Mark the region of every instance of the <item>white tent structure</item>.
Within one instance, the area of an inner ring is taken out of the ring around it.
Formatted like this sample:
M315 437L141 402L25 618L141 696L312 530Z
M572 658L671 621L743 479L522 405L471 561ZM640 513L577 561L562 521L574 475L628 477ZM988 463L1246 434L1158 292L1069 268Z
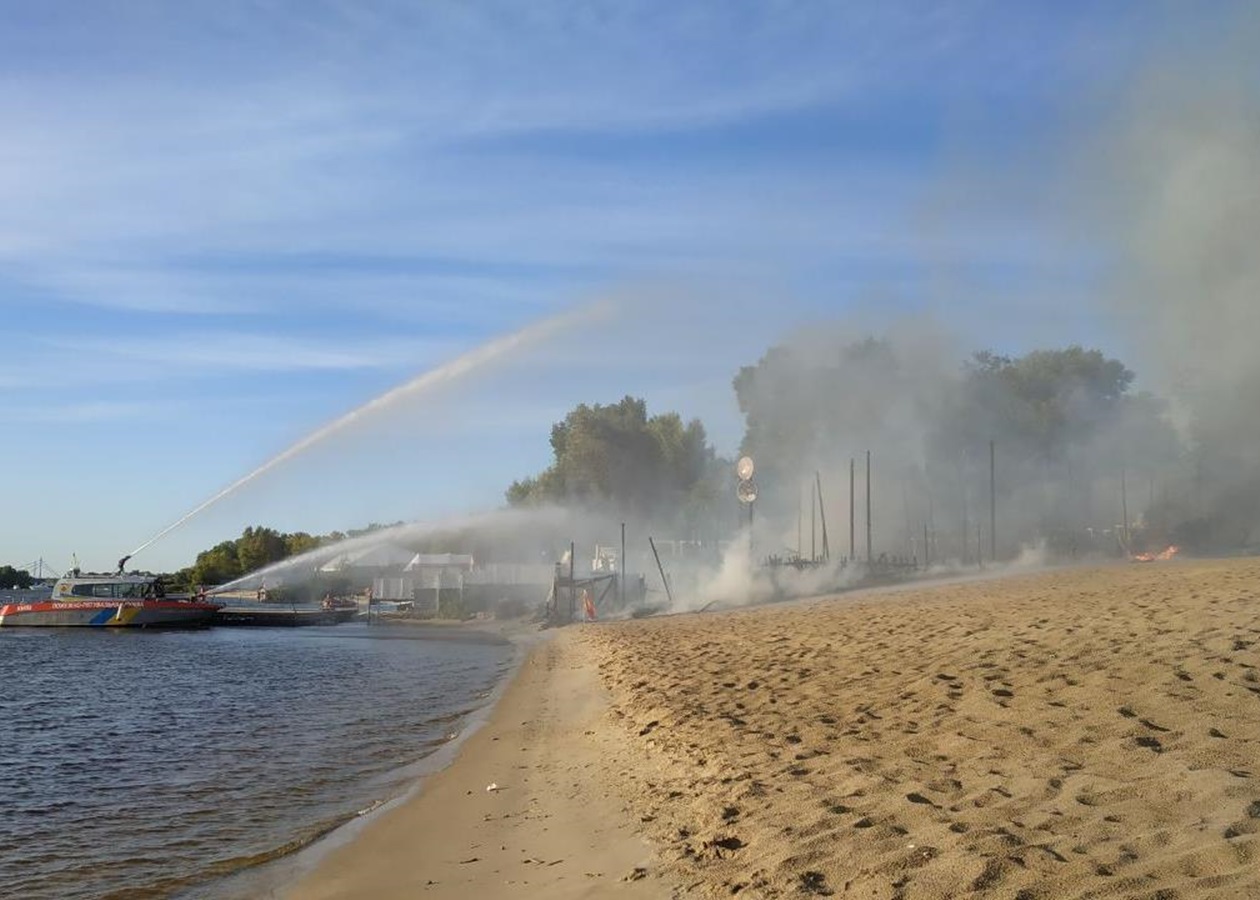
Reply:
M469 554L444 553L440 554L411 554L402 569L402 576L378 577L373 580L373 599L405 603L410 601L418 611L436 614L441 610L442 591L457 591L460 605L463 601L466 575L473 569L475 559Z
M434 554L418 554L414 555L403 569L410 572L439 570L437 571L451 570L462 572L471 570L475 564L472 554L456 554L452 553Z
M383 543L337 555L319 568L319 572L328 573L340 572L352 569L401 569L409 565L416 555L410 550L396 545Z
M462 607L466 574L471 571L474 565L473 557L469 554L444 553L440 554L422 554L418 553L404 566L404 572L411 577L398 580L410 583L412 598L419 610L437 614L441 607L442 590L457 590L459 601ZM403 584L399 586L405 591L407 585ZM381 585L385 589L391 586Z

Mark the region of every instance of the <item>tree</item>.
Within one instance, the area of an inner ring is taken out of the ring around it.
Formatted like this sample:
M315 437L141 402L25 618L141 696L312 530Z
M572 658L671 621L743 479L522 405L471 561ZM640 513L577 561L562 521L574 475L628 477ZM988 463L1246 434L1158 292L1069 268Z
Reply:
M962 555L964 532L973 542L976 522L987 528L990 440L997 444L997 494L1008 501L999 511L1001 539L1009 553L1020 542L1088 526L1108 530L1118 517L1120 472L1148 483L1178 462L1184 452L1163 403L1148 395L1129 392L1135 375L1118 360L1080 346L1032 351L1017 358L983 350L960 366L941 351L942 345L910 333L860 340L819 330L791 343L771 348L755 365L741 368L733 383L746 426L742 450L756 459L760 510L781 521L795 515L801 488L816 468L844 482L850 459L872 449L875 459L875 521L884 541L909 547L929 520L950 536L954 552Z
M0 566L0 587L26 589L31 586L33 579L27 571L16 569L9 565Z
M323 539L304 532L291 533L284 536L286 556L295 556L317 548L323 543Z
M655 515L678 516L687 508L703 502L709 494L697 487L712 474L716 458L701 421L694 419L686 424L676 412L648 416L644 400L627 396L614 405L579 405L551 428L552 464L539 475L514 482L505 493L509 504L517 506L554 502L614 507L624 513L649 517Z
M373 533L395 526L372 523L364 528L353 529L348 532L334 531L326 535L312 535L306 532L283 533L272 528L260 526L248 526L237 539L222 542L198 554L194 565L177 573L176 580L185 584L220 584L234 580L259 569L328 544Z
M248 527L236 542L236 552L239 565L244 572L254 571L284 559L290 554L285 536L273 529L262 527L256 528Z
M220 584L236 579L244 573L239 560L236 542L231 540L219 543L210 549L199 553L192 568L191 582L198 584Z
M760 494L758 508L782 514L795 510L801 484L811 479L815 468L837 468L864 449L877 448L886 465L896 452L898 467L922 460L923 423L930 421L942 381L922 374L910 349L873 336L858 340L821 331L789 344L771 347L755 365L742 367L732 382L746 425L740 452L754 457Z
M253 571L316 548L333 540L334 536L320 537L304 532L285 534L269 527L251 526L245 529L239 538L219 543L210 549L199 553L193 566L179 572L178 579L189 584L220 584L237 579ZM340 535L338 539L344 539L346 535Z
M1117 420L1134 376L1120 361L1106 358L1101 352L1074 345L1062 350L1036 350L1016 359L987 351L977 352L964 367L964 380L938 430L941 451L949 456L977 441L1000 435L1005 443L1014 445L1020 456L1045 462L1062 460L1069 448L1085 443Z

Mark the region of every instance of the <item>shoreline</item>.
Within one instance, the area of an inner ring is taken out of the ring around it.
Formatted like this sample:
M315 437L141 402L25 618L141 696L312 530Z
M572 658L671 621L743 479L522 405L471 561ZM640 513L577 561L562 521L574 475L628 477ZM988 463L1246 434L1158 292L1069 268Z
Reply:
M527 622L514 620L506 622L446 623L437 628L425 623L386 623L380 630L397 629L397 634L374 634L363 639L384 640L415 640L460 643L509 645L513 648L510 660L480 705L466 714L454 736L425 757L400 767L391 774L404 784L400 792L380 799L296 849L260 864L227 875L213 882L192 887L178 895L193 900L276 900L285 896L290 887L318 867L323 859L338 848L356 840L361 831L379 816L408 801L421 791L426 781L455 763L463 746L489 720L502 697L517 677L533 649L550 637Z
M1260 744L1260 560L1242 559L1059 570L962 583L909 586L711 613L623 621L565 629L533 648L480 729L461 747L452 764L371 820L275 896L289 900L365 897L598 897L854 895L880 898L1108 896L1247 897L1260 889L1260 773L1252 771Z
M549 897L660 896L656 881L645 877L652 853L623 804L580 772L601 762L594 747L579 738L597 730L607 702L586 648L579 646L577 630L548 633L527 647L525 656L478 727L470 731L448 765L421 779L403 798L374 812L326 847L314 864L270 895L285 900L332 900L338 898L469 897L545 896Z

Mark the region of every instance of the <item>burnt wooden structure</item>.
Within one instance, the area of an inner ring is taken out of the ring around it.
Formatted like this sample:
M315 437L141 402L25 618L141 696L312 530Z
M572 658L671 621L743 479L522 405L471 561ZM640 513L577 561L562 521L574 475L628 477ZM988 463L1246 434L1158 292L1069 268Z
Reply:
M597 615L611 591L616 598L619 593L614 589L619 580L617 572L602 572L578 577L575 573L574 563L575 545L571 542L567 571L562 563L557 563L552 587L546 610L546 621L549 626L565 625L586 618L581 598L586 591L592 599L592 608Z

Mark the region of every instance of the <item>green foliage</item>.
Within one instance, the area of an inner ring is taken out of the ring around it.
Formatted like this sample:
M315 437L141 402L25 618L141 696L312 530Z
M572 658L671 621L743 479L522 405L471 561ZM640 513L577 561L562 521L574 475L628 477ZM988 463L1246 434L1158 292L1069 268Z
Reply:
M579 405L552 427L551 440L554 462L538 476L514 482L505 493L509 504L519 506L546 503L582 503L593 506L610 507L629 515L675 514L682 510L701 516L716 494L705 482L713 476L718 463L703 426L698 419L686 423L674 412L648 416L645 401L627 396L614 405Z
M372 523L366 527L345 532L335 531L323 536L313 535L306 532L283 533L268 527L247 527L238 539L221 542L210 549L199 553L193 566L182 570L171 578L174 583L187 586L224 584L264 567L325 545L368 534L395 526Z
M298 555L314 549L321 545L322 539L304 532L291 533L284 536L286 556Z
M977 353L963 366L961 377L947 384L915 370L914 360L896 352L888 341L869 339L806 354L787 347L773 347L756 365L743 367L733 381L737 399L747 423L743 451L757 455L758 469L766 477L781 471L797 472L810 456L823 455L828 444L845 439L850 446L870 440L897 417L919 424L915 430L930 443L921 450L930 457L953 459L998 436L1010 451L1024 458L1059 459L1069 447L1091 440L1102 428L1130 412L1158 420L1163 410L1147 396L1133 397L1126 394L1134 376L1121 362L1076 345L1060 350L1037 350L1016 359L986 351Z
M189 585L200 584L211 585L224 583L295 554L319 546L322 540L305 533L283 534L273 529L264 527L247 527L239 538L222 542L198 555L194 564L189 570L181 571L177 577Z
M1071 346L1062 350L1037 350L1015 359L986 351L974 354L964 368L964 382L938 432L945 452L956 452L975 441L975 435L1000 435L1023 456L1050 461L1061 459L1069 447L1091 439L1104 423L1115 423L1127 398L1126 392L1134 376L1120 361L1106 358L1100 351Z
M9 565L0 566L0 588L16 588L25 589L30 587L33 581L29 573L24 570L19 570Z
M1130 393L1134 375L1122 363L1096 350L1078 346L1030 352L1017 358L981 351L957 368L942 348L907 334L891 340L848 341L821 333L769 350L756 365L742 368L733 382L746 427L742 450L756 458L760 509L769 516L789 517L798 503L802 485L816 467L844 482L848 460L873 449L879 479L901 493L901 499L876 492L886 523L892 514L906 523L901 541L915 537L912 517L959 524L969 515L975 523L977 498L988 494L989 440L995 441L999 463L998 495L1020 494L1021 507L1006 507L1004 538L1011 541L1035 538L1089 522L1111 525L1113 514L1090 498L1095 484L1117 480L1122 469L1145 480L1177 463L1184 451L1163 403L1147 394Z
M261 527L257 528L247 527L240 538L236 541L236 553L239 564L245 572L253 571L286 558L289 554L286 538L273 529Z
M215 585L225 583L241 576L245 571L240 564L236 541L225 541L216 545L209 550L199 553L192 568L190 583Z

